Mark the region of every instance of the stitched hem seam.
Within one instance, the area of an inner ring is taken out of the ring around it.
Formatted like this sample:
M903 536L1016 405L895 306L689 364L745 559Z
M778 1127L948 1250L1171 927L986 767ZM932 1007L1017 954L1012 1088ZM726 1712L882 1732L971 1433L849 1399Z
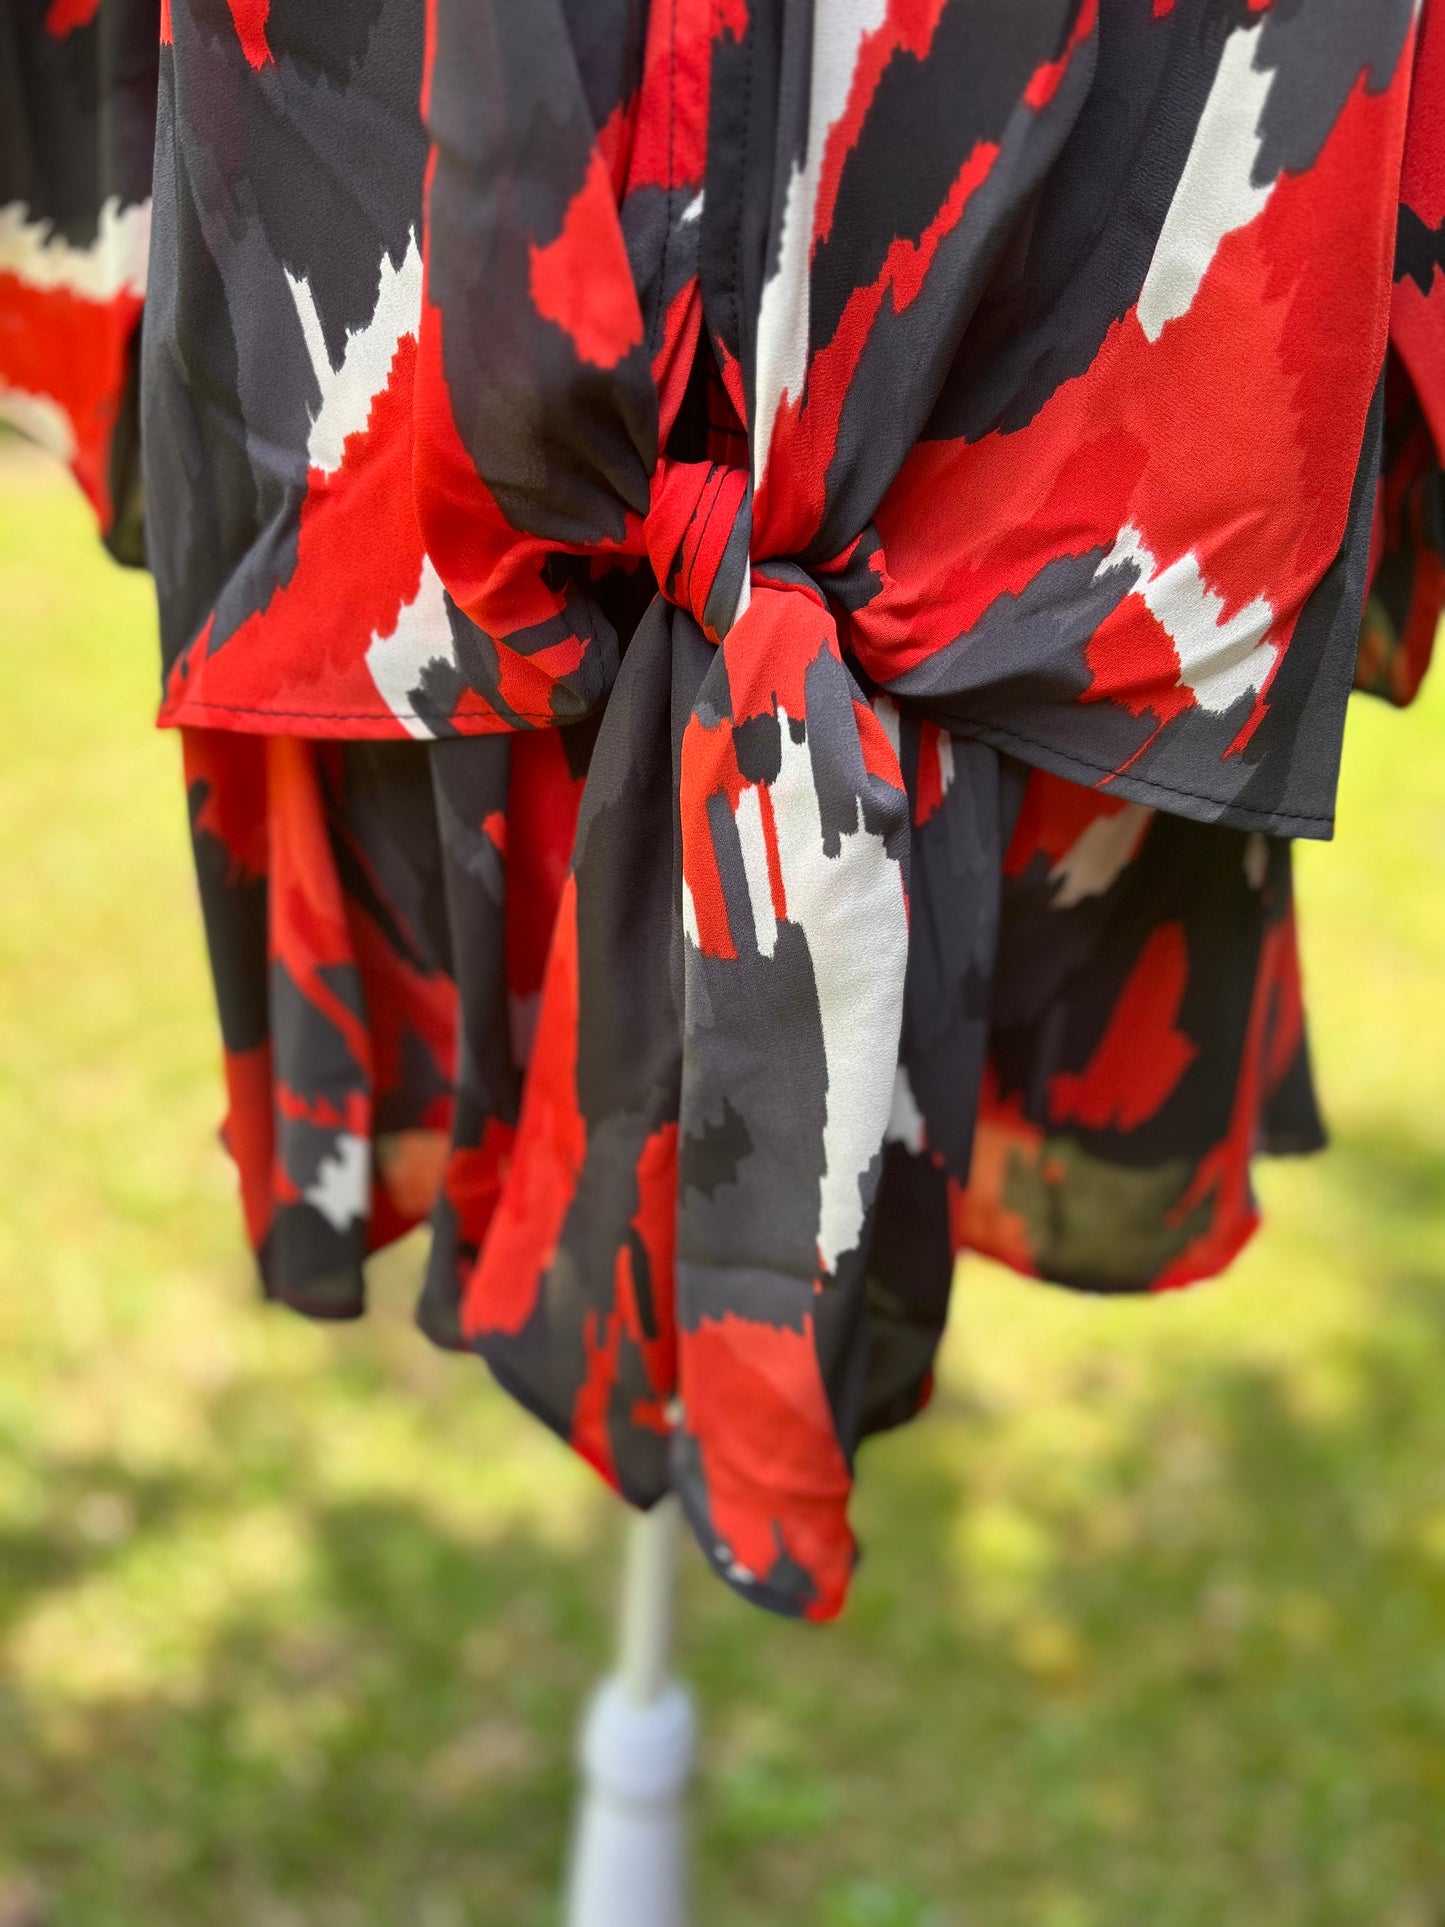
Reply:
M957 732L1019 755L1021 760L1073 780L1205 822L1315 840L1327 840L1333 835L1334 815L1289 814L1241 807L1201 792L1187 790L1111 768L995 726L960 721ZM195 697L161 711L158 727L205 727L210 712L254 718L329 724L372 723L404 730L408 721L420 724L435 736L437 719L410 710L310 711L272 706L231 704ZM443 719L454 732L465 735L516 733L504 729L467 729L451 719Z
M1127 772L1117 774L1112 768L995 726L961 720L954 726L956 733L1017 753L1021 760L1079 782L1086 787L1107 790L1202 822L1316 840L1328 840L1333 834L1335 816L1289 813L1248 808L1202 792L1186 790Z

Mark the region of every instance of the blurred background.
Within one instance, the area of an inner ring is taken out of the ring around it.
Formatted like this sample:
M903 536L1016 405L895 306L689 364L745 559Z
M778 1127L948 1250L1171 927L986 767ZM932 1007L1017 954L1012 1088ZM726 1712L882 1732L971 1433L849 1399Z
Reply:
M107 562L70 480L13 442L0 442L0 611L6 714L0 769L0 1926L533 1927L554 1920L579 1704L610 1655L620 1510L591 1474L495 1390L478 1362L435 1354L410 1326L416 1245L387 1254L364 1326L320 1329L257 1301L218 1124L218 1043L186 837L177 740L151 729L157 674L150 583ZM1299 889L1317 1066L1335 1142L1325 1157L1259 1172L1268 1226L1225 1280L1151 1304L1080 1301L973 1262L962 1267L939 1395L921 1422L866 1449L855 1517L866 1555L845 1619L824 1630L779 1623L741 1604L685 1555L680 1661L698 1696L704 1741L695 1810L698 1927L1445 1927L1445 668L1405 715L1354 699L1336 844L1300 846Z

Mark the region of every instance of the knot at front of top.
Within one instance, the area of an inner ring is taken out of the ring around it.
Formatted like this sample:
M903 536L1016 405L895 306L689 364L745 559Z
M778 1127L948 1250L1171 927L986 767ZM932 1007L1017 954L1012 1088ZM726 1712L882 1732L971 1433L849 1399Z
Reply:
M662 458L654 475L644 533L648 555L661 592L669 601L691 613L712 643L720 643L748 604L752 521L751 481L743 468L714 462L688 462Z

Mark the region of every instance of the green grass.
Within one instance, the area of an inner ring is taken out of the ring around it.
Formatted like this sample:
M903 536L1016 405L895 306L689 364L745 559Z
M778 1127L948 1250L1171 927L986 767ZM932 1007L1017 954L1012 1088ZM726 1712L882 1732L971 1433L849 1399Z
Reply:
M390 1256L365 1327L321 1330L256 1303L215 1124L220 1102L215 1035L184 830L176 742L148 728L156 675L149 584L106 563L66 485L10 452L0 473L0 627L6 708L0 808L0 1923L173 1927L536 1927L553 1919L577 1705L608 1653L619 1519L608 1495L466 1361L434 1355L408 1326L415 1249ZM705 1735L697 1805L698 1927L1443 1927L1445 1907L1445 674L1412 715L1356 706L1337 845L1301 852L1301 892L1319 1068L1337 1139L1327 1158L1263 1173L1270 1227L1225 1282L1155 1305L1086 1303L965 1265L938 1404L922 1423L866 1452L856 1518L868 1552L845 1620L826 1631L775 1623L740 1604L687 1559L681 1637Z

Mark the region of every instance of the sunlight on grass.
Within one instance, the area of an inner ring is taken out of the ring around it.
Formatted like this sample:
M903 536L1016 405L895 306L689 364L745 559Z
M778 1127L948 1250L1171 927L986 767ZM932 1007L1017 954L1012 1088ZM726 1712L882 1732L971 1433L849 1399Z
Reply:
M0 592L10 712L0 811L0 1916L77 1927L357 1927L536 1927L553 1919L577 1706L608 1651L618 1519L596 1482L466 1362L432 1353L409 1326L416 1243L377 1265L377 1314L360 1327L322 1330L258 1305L219 1146L217 1044L189 867L176 743L150 729L156 666L150 585L107 564L66 484L12 449L0 452ZM915 1428L865 1450L856 1519L866 1553L847 1617L827 1632L767 1621L687 1562L682 1635L706 1735L698 1809L699 1927L1442 1927L1445 1904L1445 716L1445 675L1411 715L1355 706L1337 844L1300 851L1300 891L1317 1058L1335 1141L1327 1157L1261 1173L1269 1228L1224 1281L1154 1304L1086 1302L965 1263L936 1406Z

